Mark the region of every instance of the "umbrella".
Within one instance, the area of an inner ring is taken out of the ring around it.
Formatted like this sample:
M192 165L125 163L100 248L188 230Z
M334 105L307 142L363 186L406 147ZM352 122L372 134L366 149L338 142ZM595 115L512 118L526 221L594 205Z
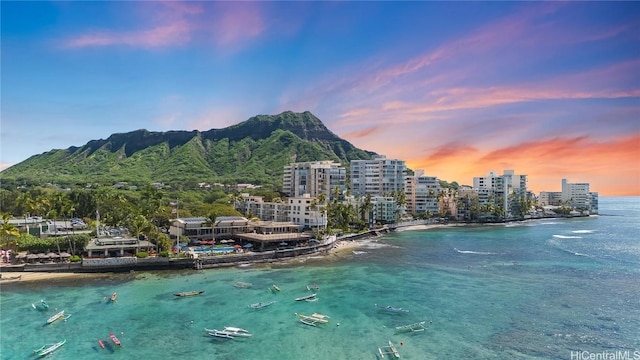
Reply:
M34 254L29 254L25 257L30 260L33 259L37 259L38 257L38 255Z
M54 258L60 256L52 252L49 252L49 253L45 255L49 258Z
M316 243L320 242L316 239L311 239L308 241L312 242L316 242Z
M27 256L26 254L20 253L22 254L18 254L16 257L17 259L26 258Z
M289 244L285 242L282 242L278 245L282 246L286 246Z
M237 248L241 248L241 246L239 245L235 245L232 247Z
M221 240L220 243L227 243L230 241L226 240Z
M250 248L253 247L253 244L249 243L247 244L246 244L242 247L246 248Z
M44 259L48 258L48 256L47 255L43 253L39 253L38 255L37 253L37 258Z
M70 254L66 252L63 252L59 255L62 257L67 258L72 256Z

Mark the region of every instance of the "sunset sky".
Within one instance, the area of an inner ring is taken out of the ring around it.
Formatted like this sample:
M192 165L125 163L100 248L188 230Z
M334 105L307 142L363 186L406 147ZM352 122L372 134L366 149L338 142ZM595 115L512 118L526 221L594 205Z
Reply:
M223 128L259 114L277 114L287 110L314 113L330 130L360 148L406 161L408 166L444 180L472 184L473 177L510 169L529 176L529 188L535 192L560 190L562 177L572 182L588 182L599 195L640 195L640 2L189 2L1 1L1 126L0 169L50 150L83 145L89 141L139 129L157 131Z

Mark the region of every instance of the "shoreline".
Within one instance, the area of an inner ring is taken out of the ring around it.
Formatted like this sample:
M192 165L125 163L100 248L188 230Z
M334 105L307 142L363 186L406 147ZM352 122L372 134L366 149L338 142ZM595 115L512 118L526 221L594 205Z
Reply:
M354 250L363 246L367 242L384 236L385 234L376 235L373 234L352 240L345 238L336 240L333 246L325 252L312 255L305 255L281 261L264 264L256 263L251 265L268 265L273 266L279 264L287 266L303 263L309 260L330 261L344 258L353 254ZM114 274L111 272L95 273L55 272L0 272L0 291L3 284L31 283L35 282L46 281L108 277ZM422 224L411 225L395 228L393 232L430 230L444 228L482 226L488 224L468 223L449 223L445 224L440 223L436 224ZM528 219L531 220L547 220L545 219Z
M29 283L42 281L76 279L81 279L96 278L110 276L112 273L84 273L62 272L3 272L0 281L0 289L3 284Z

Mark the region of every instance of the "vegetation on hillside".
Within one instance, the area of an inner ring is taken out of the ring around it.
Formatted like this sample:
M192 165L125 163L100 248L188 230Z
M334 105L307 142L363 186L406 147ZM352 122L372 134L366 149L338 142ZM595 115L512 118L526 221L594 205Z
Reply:
M224 129L213 129L205 132L189 131L151 132L144 129L122 134L113 134L105 140L93 140L81 147L73 147L63 150L54 150L32 157L1 172L2 187L6 189L18 186L57 184L63 187L94 185L110 185L121 182L131 186L141 186L155 182L168 184L176 189L192 188L196 183L251 183L275 189L281 187L284 166L292 162L334 160L347 166L352 159L370 159L374 153L361 150L329 131L318 118L308 112L301 113L285 112L275 116L260 115Z

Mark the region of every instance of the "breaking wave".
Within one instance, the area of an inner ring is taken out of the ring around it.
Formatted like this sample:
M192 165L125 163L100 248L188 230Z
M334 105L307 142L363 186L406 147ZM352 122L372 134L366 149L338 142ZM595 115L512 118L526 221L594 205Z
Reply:
M576 231L572 231L572 233L583 234L593 233L595 231L593 230L574 230Z
M455 251L462 254L468 254L487 255L496 255L499 253L489 252L483 252L464 250L460 250L456 248L454 248Z
M580 236L574 236L558 235L553 235L554 238L569 239L578 239L583 238Z

